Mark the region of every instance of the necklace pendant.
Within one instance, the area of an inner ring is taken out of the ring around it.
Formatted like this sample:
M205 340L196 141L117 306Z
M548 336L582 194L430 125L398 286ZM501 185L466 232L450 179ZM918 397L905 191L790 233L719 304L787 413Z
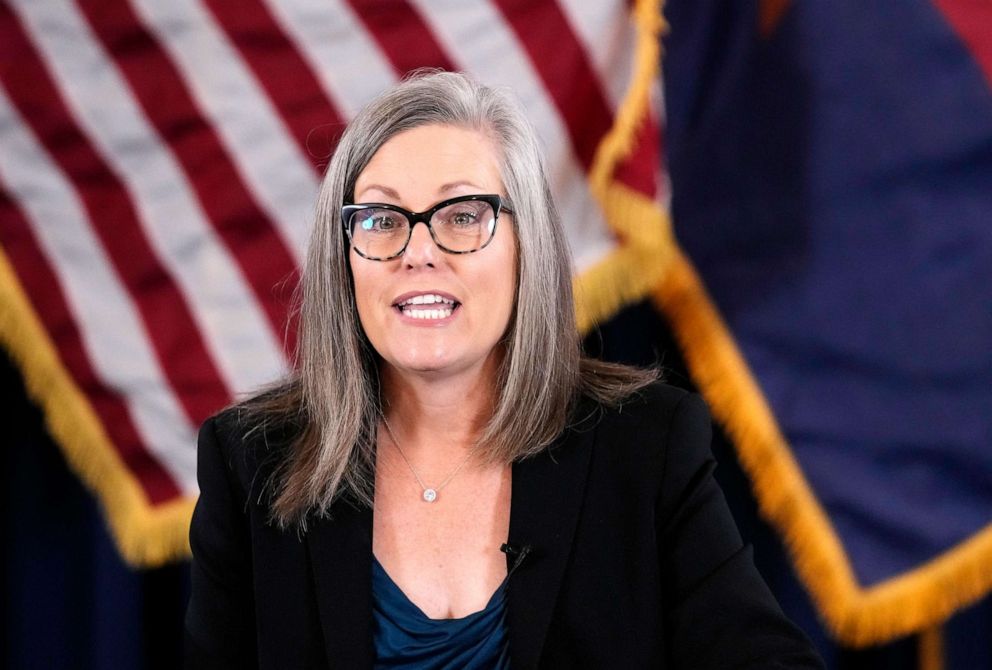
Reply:
M424 501L430 503L434 502L437 498L437 491L432 488L425 488L422 496Z

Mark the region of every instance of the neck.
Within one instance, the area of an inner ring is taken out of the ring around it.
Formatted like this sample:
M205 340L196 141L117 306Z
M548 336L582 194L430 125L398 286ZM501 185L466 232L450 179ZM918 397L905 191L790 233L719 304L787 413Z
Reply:
M420 462L440 461L445 462L464 454L475 445L492 414L495 398L496 370L499 360L487 360L481 370L439 377L428 374L404 373L384 364L380 372L384 401L384 414L407 456Z

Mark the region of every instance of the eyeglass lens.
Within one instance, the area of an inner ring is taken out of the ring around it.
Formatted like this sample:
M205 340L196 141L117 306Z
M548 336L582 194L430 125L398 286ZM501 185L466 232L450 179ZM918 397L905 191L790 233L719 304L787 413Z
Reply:
M435 240L443 249L454 252L470 252L481 248L489 242L495 229L496 217L494 209L488 202L471 200L454 203L437 210L430 219L430 226ZM403 213L390 209L369 207L353 212L350 222L352 244L364 255L376 258L386 258L399 254L407 244L411 234L410 220Z

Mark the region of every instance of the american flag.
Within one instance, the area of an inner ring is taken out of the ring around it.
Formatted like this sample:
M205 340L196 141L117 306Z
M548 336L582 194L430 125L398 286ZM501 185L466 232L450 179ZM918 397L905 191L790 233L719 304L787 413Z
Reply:
M24 373L26 384L72 465L100 499L123 556L135 565L155 565L186 552L188 520L196 495L195 436L199 424L213 412L286 371L293 348L291 298L308 232L318 180L344 124L362 105L416 67L467 71L487 84L511 88L541 133L574 257L580 323L587 326L648 293L663 271L669 236L666 216L667 182L660 166L660 89L657 76L660 11L656 2L564 0L9 0L0 7L0 340Z

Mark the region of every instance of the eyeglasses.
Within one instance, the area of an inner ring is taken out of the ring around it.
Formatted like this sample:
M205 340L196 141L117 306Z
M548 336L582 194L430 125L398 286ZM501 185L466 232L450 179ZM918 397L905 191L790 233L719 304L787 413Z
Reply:
M414 213L394 205L375 203L345 205L342 209L342 220L350 242L357 253L366 259L384 261L400 256L408 246L415 225L421 221L427 226L433 240L442 251L453 254L465 254L477 251L488 245L494 236L500 212L513 213L500 195L467 195L441 201L422 213Z

